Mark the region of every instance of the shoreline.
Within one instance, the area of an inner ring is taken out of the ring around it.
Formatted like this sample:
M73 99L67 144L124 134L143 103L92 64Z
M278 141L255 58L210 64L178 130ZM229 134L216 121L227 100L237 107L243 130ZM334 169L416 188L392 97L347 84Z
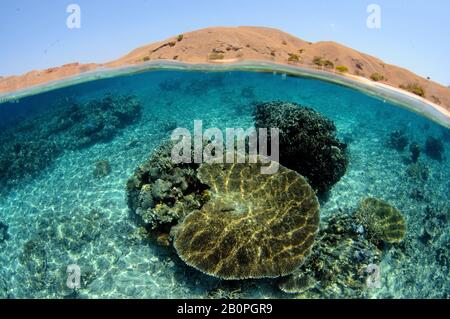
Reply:
M417 113L450 129L450 112L441 106L414 94L387 84L372 81L364 77L344 73L332 72L306 67L260 60L231 60L212 63L179 62L171 60L153 60L140 64L115 67L106 67L101 65L95 69L53 81L6 93L0 93L0 104L17 100L26 97L92 81L151 71L166 70L223 72L234 71L272 72L321 80L354 89L371 96Z

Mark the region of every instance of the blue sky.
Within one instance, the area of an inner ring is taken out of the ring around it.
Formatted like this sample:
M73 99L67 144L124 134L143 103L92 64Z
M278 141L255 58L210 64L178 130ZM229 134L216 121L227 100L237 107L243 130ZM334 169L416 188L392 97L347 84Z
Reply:
M180 33L210 26L227 26L250 25L276 27L308 41L332 40L378 57L389 63L403 66L423 76L427 76L446 85L450 85L450 20L450 0L327 0L321 1L299 0L225 0L221 1L199 0L0 0L0 76L20 74L33 69L40 69L75 61L86 62L102 62L118 58L136 47ZM71 2L81 6L81 29L67 29L66 24L66 8ZM366 9L370 3L380 4L382 21L381 29L368 29L366 25L367 14Z

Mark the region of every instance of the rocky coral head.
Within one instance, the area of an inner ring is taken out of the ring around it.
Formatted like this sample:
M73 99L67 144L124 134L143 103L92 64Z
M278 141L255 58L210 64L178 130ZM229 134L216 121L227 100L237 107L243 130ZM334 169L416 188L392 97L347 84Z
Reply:
M354 216L344 211L340 210L327 217L321 227L312 252L304 264L288 276L279 279L279 287L283 292L293 294L301 294L301 298L345 298L350 297L367 298L367 279L368 274L367 270L370 265L376 265L380 264L381 253L375 244L365 238L362 231L356 227Z
M279 128L279 142L280 164L299 173L307 178L312 187L320 192L327 192L345 174L348 164L348 158L347 145L339 141L336 136L336 128L333 122L314 110L295 103L280 101L274 101L257 104L254 112L255 128Z
M196 175L196 170L199 164L175 164L171 158L171 153L174 143L169 140L162 143L152 154L149 159L139 166L131 177L128 179L126 189L128 206L138 219L153 229L159 228L160 229L175 224L187 214L194 210L199 209L207 199L204 195L205 186L200 183Z
M397 243L401 242L404 238L406 233L406 222L401 212L387 202L373 198L367 198L362 200L355 214L356 219L364 226L368 233L369 239L370 239L376 242Z
M426 155L432 159L436 160L441 162L443 160L445 151L443 142L439 139L431 136L429 136L426 141L425 146L425 151Z
M319 204L315 193L303 177L293 171L281 166L277 174L269 175L260 174L261 162L257 164L202 164L198 170L198 176L202 183L210 187L211 198L202 208L191 213L177 226L173 228L174 246L180 257L188 264L210 275L224 279L237 279L277 277L289 274L301 265L310 250L319 227Z

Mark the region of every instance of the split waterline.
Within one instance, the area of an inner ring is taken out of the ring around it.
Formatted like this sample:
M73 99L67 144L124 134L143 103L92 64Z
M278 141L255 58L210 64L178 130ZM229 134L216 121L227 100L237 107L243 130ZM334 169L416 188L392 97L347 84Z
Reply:
M207 64L187 63L165 60L151 61L137 65L114 68L101 67L97 69L56 81L8 93L0 94L0 104L9 101L16 101L24 97L42 93L87 82L153 71L167 71L218 72L237 71L260 72L270 72L297 77L311 78L351 88L371 96L384 102L388 102L396 106L404 108L417 113L450 129L450 112L442 107L412 94L381 83L374 82L361 77L351 76L307 68L262 61L249 61L221 64Z
M365 245L365 226L357 224L344 224L346 232L335 246L336 254L317 257L331 267L335 260L339 269L328 274L335 280L327 289L309 291L311 297L418 298L448 298L450 287L448 276L450 253L450 202L450 130L417 113L349 87L303 76L285 76L287 72L223 70L224 66L213 66L220 71L204 70L187 72L183 67L162 69L155 66L151 71L126 72L105 78L108 70L86 82L83 74L79 83L57 82L51 90L47 87L0 105L0 251L0 298L287 298L296 297L279 289L279 279L245 280L231 283L208 275L188 265L176 253L168 233L152 233L152 241L136 218L155 218L147 209L158 203L155 217L169 217L163 213L178 189L192 191L183 181L182 170L160 171L168 162L157 150L168 141L176 128L186 128L195 137L195 120L201 120L203 131L213 128L226 134L228 128L268 128L274 125L262 123L262 109L281 120L282 128L308 122L305 144L296 142L294 150L305 149L331 151L332 158L323 157L305 170L304 176L315 168L320 173L331 172L327 178L329 191L320 198L320 229L327 227L332 217L353 214L363 200L369 197L385 201L402 213L407 227L404 241L385 245L379 258L372 254L372 246ZM366 288L365 271L347 273L370 260L380 272L380 285ZM252 205L267 202L285 184L274 181L264 194L252 199ZM247 203L225 195L226 208L241 214L246 212ZM67 286L68 269L79 269L81 288L76 291ZM310 108L294 121L291 116L275 115L283 106L296 110ZM208 193L199 192L185 202L192 203L199 199L208 200ZM129 182L135 175L146 180L144 185ZM130 196L130 185L141 185L142 189ZM141 215L132 212L134 206L130 198L137 198L136 205ZM323 242L318 253L327 249L327 242ZM364 284L363 291L355 287L355 282ZM284 146L279 149L282 155L287 144L281 139ZM202 191L206 184L192 187ZM155 163L150 160L153 156L160 160ZM249 177L247 185L254 186Z

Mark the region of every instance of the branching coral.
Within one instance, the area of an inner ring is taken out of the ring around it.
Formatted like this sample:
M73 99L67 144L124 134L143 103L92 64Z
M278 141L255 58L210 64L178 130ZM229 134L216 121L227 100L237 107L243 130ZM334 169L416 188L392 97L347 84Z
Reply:
M254 115L256 128L278 128L280 131L279 143L280 159L280 163L285 166L298 172L307 178L312 187L320 192L324 192L330 189L345 174L348 164L348 156L345 144L339 141L336 136L336 128L333 122L312 109L301 106L295 103L276 101L256 105L256 109Z

